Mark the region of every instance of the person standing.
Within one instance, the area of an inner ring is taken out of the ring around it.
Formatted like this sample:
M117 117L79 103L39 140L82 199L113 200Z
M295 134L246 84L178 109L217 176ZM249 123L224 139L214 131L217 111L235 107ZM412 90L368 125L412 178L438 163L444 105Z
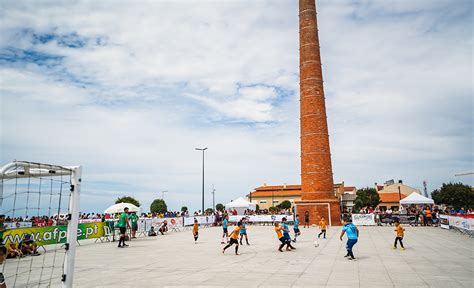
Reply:
M224 244L229 242L228 229L228 215L226 215L224 216L223 225L223 233L222 237L221 244ZM224 241L224 236L226 240L226 242L224 242Z
M250 245L248 239L247 232L246 219L245 217L241 219L242 225L240 231L240 245L242 245L242 241L245 235L245 237L247 245Z
M289 232L290 234L289 228L286 222L287 220L287 218L285 217L282 218L283 228L283 235L285 239L288 244L287 249L288 251L288 247L292 249L297 249L291 245L291 238Z
M323 238L326 239L326 233L327 225L324 217L321 217L321 219L319 223L319 227L321 230L321 231L318 235L318 239L323 233Z
M125 245L125 238L127 226L130 230L130 224L128 218L128 214L129 208L125 206L124 210L125 211L121 213L119 217L119 221L117 225L120 231L120 237L118 245L119 248L129 247L128 246L126 243Z
M294 222L294 227L293 227L295 235L293 241L294 242L296 242L296 238L301 235L301 233L299 227L299 215L296 215Z
M193 232L193 233L195 244L197 243L198 237L199 226L198 221L197 219L194 219Z
M402 240L403 240L404 234L405 229L403 228L399 222L400 221L396 221L395 223L395 227L396 226L394 231L396 231L396 236L393 249L397 249L397 242L400 242L401 249L404 250L405 250Z
M344 234L347 234L347 238L348 238L346 245L347 254L343 257L350 257L347 259L352 260L356 259L355 258L355 257L352 250L353 246L357 243L359 235L359 229L352 223L352 219L350 217L348 220L347 218L347 223L343 226L342 231L340 237L341 242L343 239Z
M129 217L131 224L131 238L136 239L136 233L138 229L138 219L139 219L135 212L132 212Z
M222 253L224 254L226 249L230 247L234 244L236 245L235 250L235 254L238 255L239 255L238 251L239 245L239 241L237 240L240 233L241 225L242 227L242 222L239 221L236 228L235 228L231 234L230 238L230 242L223 248Z
M309 213L308 211L305 211L304 220L304 228L309 228L309 222L310 218Z

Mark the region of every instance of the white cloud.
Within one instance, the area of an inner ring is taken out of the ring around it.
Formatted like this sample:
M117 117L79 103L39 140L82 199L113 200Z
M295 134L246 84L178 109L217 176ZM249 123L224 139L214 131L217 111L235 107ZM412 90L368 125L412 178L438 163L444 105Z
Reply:
M64 164L83 164L85 174L83 207L99 211L111 203L114 197L125 194L135 194L146 206L163 190L171 191L166 196L173 209L185 204L193 209L200 208L200 154L193 148L208 145L206 165L207 191L214 182L217 190L217 201L224 202L242 195L262 183L299 183L299 124L298 9L295 1L141 1L140 5L125 1L50 3L12 2L0 1L0 30L1 162L23 159ZM451 178L454 173L473 169L472 58L472 3L461 0L455 8L446 1L318 1L319 28L335 180L362 186L392 178L400 178L415 186L427 179L431 189L448 180L467 180ZM12 57L12 48L62 57L59 63L37 65L33 58L13 62L5 58ZM70 48L57 37L73 35L86 44L80 48ZM34 37L52 35L57 38L42 43Z

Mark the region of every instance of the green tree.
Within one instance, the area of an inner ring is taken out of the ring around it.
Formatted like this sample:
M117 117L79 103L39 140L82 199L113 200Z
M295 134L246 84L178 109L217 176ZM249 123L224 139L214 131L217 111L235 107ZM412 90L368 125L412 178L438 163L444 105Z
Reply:
M256 205L256 211L259 211L260 209L259 205L257 203Z
M188 211L188 208L186 206L182 206L181 208L181 212L184 213Z
M377 191L373 188L366 187L361 189L357 190L356 195L357 195L355 200L354 201L354 210L357 211L365 207L370 207L374 208L379 205L380 201L380 197Z
M150 207L150 211L153 213L163 213L167 212L167 206L164 200L162 199L156 199L151 203Z
M124 197L119 197L115 202L115 204L122 203L130 203L138 207L140 207L140 202L134 198L130 196L122 196Z
M284 201L277 205L277 208L284 210L285 209L290 209L292 205L290 201L288 200L284 200Z
M268 207L270 208L268 209L270 213L274 213L279 211L280 210L276 207L274 206L270 206L272 207Z
M224 212L225 208L225 206L223 204L219 203L216 205L216 210L221 211L219 212Z
M208 208L204 211L209 214L210 214L214 213L214 209L210 208Z
M470 208L474 208L474 193L471 186L460 183L443 183L441 187L433 191L431 195L436 204L444 204L449 206L453 206L457 210L463 208L467 209Z

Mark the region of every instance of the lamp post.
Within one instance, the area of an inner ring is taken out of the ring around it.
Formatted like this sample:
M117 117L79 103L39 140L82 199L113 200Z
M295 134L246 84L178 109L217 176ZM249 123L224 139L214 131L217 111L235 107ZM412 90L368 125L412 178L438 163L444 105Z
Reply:
M195 148L195 150L202 151L202 208L201 213L204 214L204 174L204 155L205 155L204 153L208 148L206 147L204 148Z
M162 200L164 200L164 193L167 193L169 191L167 190L163 190L162 193Z
M211 194L212 192L212 198L213 196L212 200L213 198L213 208L214 212L216 211L215 206L215 193L216 189L214 188L214 184L213 187Z

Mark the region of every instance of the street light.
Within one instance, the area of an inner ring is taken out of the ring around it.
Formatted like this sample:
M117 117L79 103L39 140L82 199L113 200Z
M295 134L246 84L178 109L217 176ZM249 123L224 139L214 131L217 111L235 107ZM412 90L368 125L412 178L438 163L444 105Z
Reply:
M214 184L213 187L211 194L212 192L213 200L213 207L214 213L216 211L215 206L215 193L216 189L214 188Z
M169 191L167 190L163 190L162 193L162 200L164 200L164 193L167 193Z
M204 148L195 148L195 150L202 151L202 208L201 213L204 214L204 153L208 148L206 147Z

